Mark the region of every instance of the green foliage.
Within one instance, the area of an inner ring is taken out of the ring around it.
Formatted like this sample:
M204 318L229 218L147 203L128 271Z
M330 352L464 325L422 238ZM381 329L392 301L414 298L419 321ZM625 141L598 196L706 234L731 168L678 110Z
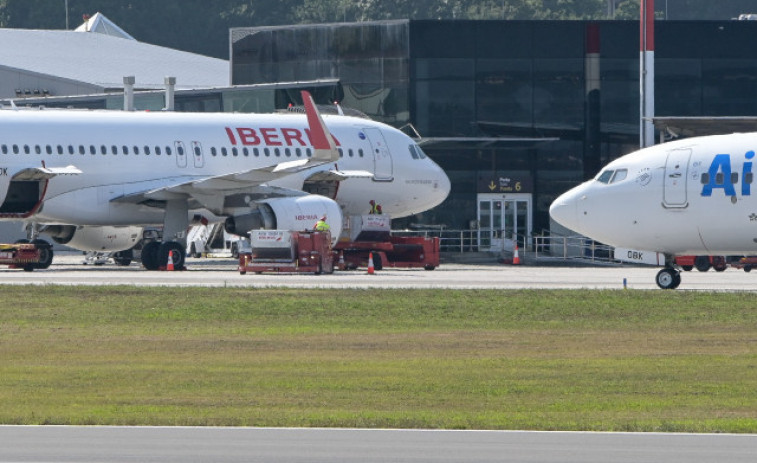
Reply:
M136 38L148 43L224 58L228 57L228 29L232 27L246 27L309 23L348 22L393 19L606 19L607 0L306 0L188 0L69 0L70 28L79 26L83 14L91 15L100 11ZM0 0L0 27L42 29L64 29L66 16L64 0ZM656 9L658 18L687 19L729 19L741 13L753 12L753 0L730 0L726 2L715 2L703 0L656 1ZM639 20L639 0L623 0L617 6L615 19Z
M757 323L757 304L751 294L716 294L688 292L431 290L324 290L100 287L94 288L44 287L4 287L0 311L0 423L45 424L336 426L469 429L509 429L728 432L757 432L757 352L753 337Z

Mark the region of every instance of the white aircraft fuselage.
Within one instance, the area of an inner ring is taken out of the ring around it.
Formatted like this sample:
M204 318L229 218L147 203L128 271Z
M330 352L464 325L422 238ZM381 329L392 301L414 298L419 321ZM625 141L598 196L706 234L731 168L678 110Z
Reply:
M292 114L275 115L199 114L155 112L75 111L24 111L0 111L0 162L0 181L8 182L17 171L33 166L56 167L74 166L82 172L76 175L58 175L48 180L41 203L34 211L0 212L0 218L8 220L26 219L44 223L83 225L149 225L163 223L163 210L145 205L111 201L130 194L258 167L305 159L312 144L308 137L308 125L304 115ZM299 190L307 177L316 171L336 168L341 171L362 170L374 173L372 177L351 178L339 184L335 199L347 215L367 213L370 199L378 201L386 214L396 218L418 213L441 203L449 192L449 180L441 169L428 158L414 159L409 147L416 144L404 134L385 125L361 118L324 116L342 154L338 161L266 182L270 186ZM212 212L224 215L223 208Z
M757 133L746 133L693 138L661 144L628 154L610 163L593 179L573 188L556 199L550 207L550 215L560 224L576 232L607 244L618 247L665 253L670 258L676 255L757 255L757 187L754 183L754 168Z
M242 235L253 229L270 228L297 230L311 228L319 218L327 215L335 240L342 228L343 216L369 213L372 200L393 218L419 213L440 204L450 192L450 181L441 168L425 155L412 139L392 127L366 119L342 116L321 116L308 93L303 91L305 114L250 114L45 110L0 110L0 220L22 220L35 225L31 229L52 235L55 240L85 250L115 251L134 241L135 231L127 228L128 240L117 239L117 230L104 228L97 233L95 227L128 227L163 226L163 242L142 251L143 265L154 269L164 264L171 252L183 254L189 217L198 214L226 218L226 229Z

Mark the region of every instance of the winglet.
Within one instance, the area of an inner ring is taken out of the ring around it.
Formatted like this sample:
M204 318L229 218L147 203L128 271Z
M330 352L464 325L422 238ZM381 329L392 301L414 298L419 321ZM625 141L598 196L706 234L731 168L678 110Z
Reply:
M313 159L328 162L335 162L339 160L339 157L334 140L324 122L314 102L310 93L306 91L301 91L302 98L304 104L312 142L314 149Z

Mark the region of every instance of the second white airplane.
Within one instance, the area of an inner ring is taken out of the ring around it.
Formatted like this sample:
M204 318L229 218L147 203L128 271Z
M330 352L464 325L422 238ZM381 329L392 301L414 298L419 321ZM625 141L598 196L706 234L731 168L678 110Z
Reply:
M573 188L556 199L550 207L550 215L560 224L576 232L612 246L664 253L666 264L655 279L659 287L669 290L678 287L682 279L673 259L681 255L757 255L757 200L757 187L754 183L754 168L757 133L746 133L693 138L661 144L628 154L610 163L593 179Z
M149 269L161 268L172 251L176 267L184 263L186 232L191 216L202 213L226 218L227 229L241 235L259 228L299 230L310 228L325 214L336 238L342 229L342 214L366 214L372 199L381 205L384 212L396 218L414 214L439 205L448 195L451 183L441 168L428 158L411 138L389 126L366 119L341 116L321 116L307 91L302 93L306 114L193 114L183 113L58 110L0 110L0 220L22 220L32 224L29 238L35 240L39 232L51 235L58 242L86 251L119 251L132 246L141 235L141 226L163 226L163 242L150 242L142 251L142 264Z

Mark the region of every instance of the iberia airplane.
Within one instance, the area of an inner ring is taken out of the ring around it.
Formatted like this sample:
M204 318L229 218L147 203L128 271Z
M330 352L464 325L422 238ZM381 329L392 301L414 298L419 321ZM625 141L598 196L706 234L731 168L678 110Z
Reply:
M254 114L92 111L70 110L0 110L0 220L26 220L31 240L37 240L38 233L50 234L56 242L87 251L119 251L131 248L141 236L141 226L163 226L163 242L149 242L142 250L142 264L150 270L165 265L170 250L177 268L184 263L187 230L191 217L204 214L226 218L227 230L242 235L259 228L299 230L310 228L324 214L336 240L342 229L342 215L365 214L373 199L382 206L383 212L395 218L415 214L440 204L450 192L450 181L441 168L427 157L413 140L395 128L366 119L342 116L321 116L307 91L302 93L306 114Z
M557 198L550 207L550 214L557 222L574 231L613 246L664 253L666 266L657 274L656 281L661 288L674 289L680 284L681 278L673 257L680 255L757 255L757 205L752 198L751 187L754 181L753 167L757 145L757 133L697 137L666 143L637 151L619 158L607 165L595 178L572 189Z

